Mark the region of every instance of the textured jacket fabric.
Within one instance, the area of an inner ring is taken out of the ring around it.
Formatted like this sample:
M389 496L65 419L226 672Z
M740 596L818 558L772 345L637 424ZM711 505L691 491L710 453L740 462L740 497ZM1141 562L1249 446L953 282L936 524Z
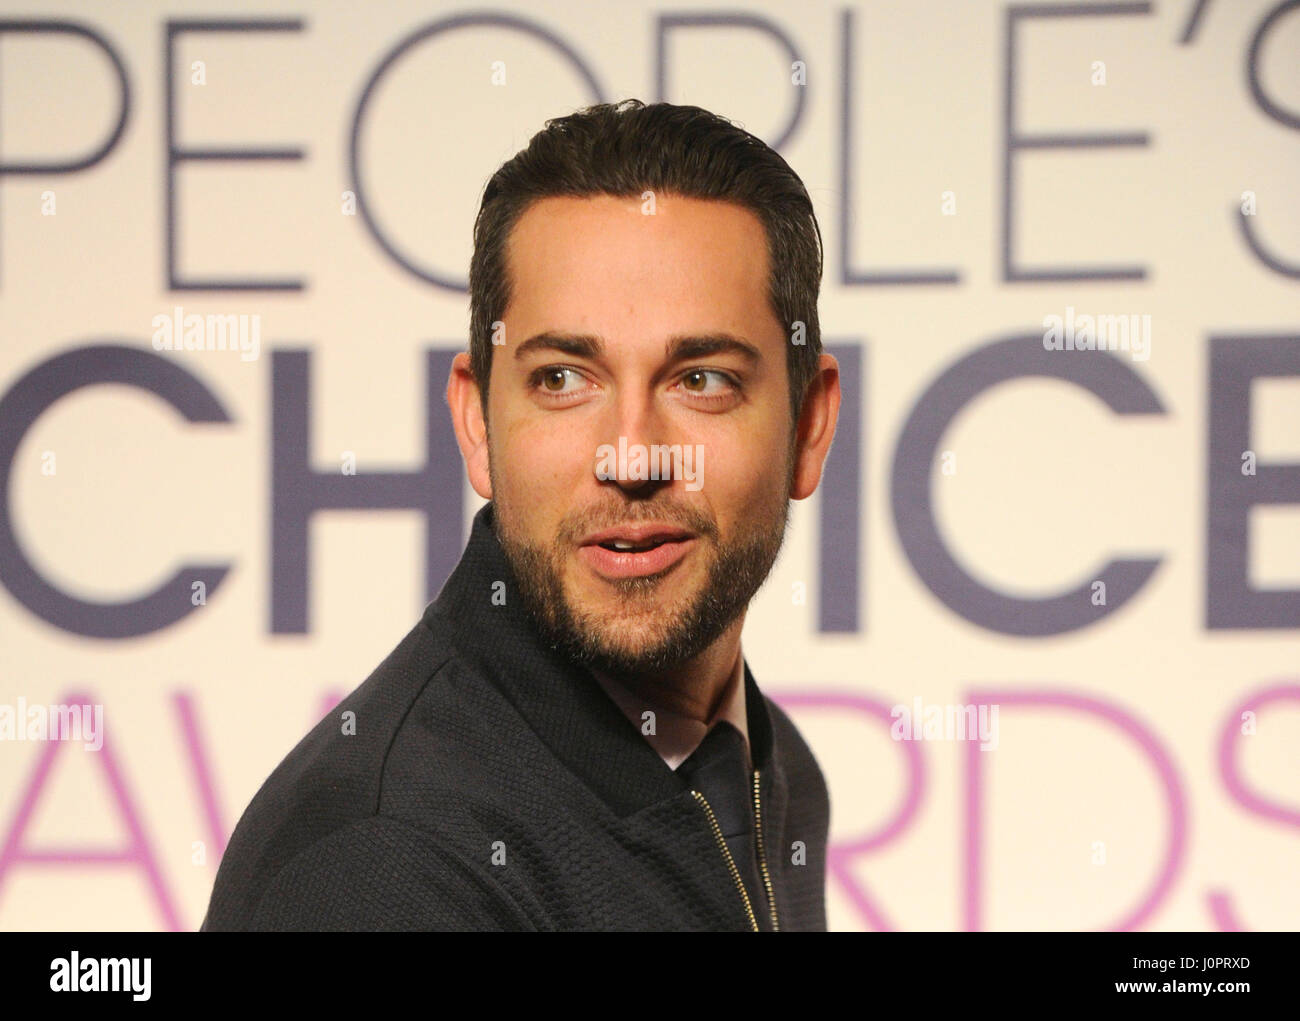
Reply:
M586 671L545 645L520 601L504 554L494 535L490 502L476 514L467 548L447 583L416 625L370 676L306 736L267 779L242 816L219 867L203 930L756 930L750 914L763 908L759 897L748 907L705 807ZM761 827L780 930L825 930L824 882L829 813L827 786L813 755L786 714L759 692L746 663L744 674L753 766L760 774ZM344 712L355 713L355 734L344 733Z

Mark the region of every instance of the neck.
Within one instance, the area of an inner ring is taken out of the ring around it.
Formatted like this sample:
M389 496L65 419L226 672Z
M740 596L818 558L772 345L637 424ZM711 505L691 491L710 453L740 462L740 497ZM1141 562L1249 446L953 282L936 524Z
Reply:
M651 674L615 677L617 682L643 699L646 703L707 724L714 719L727 695L741 655L740 640L744 617L742 613L715 642L696 656L669 670Z

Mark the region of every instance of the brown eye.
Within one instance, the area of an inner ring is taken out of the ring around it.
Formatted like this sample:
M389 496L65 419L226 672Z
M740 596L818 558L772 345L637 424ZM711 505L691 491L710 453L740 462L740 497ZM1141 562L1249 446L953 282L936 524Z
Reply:
M583 384L588 381L580 371L569 366L557 365L542 367L530 373L528 380L529 386L534 392L541 392L554 397L576 397L584 392ZM571 387L566 384L571 382L577 385Z
M680 378L681 384L686 391L704 398L722 397L728 389L734 393L739 389L736 381L727 373L720 370L705 368L696 368L684 372ZM714 383L721 383L724 389L710 388L711 376Z

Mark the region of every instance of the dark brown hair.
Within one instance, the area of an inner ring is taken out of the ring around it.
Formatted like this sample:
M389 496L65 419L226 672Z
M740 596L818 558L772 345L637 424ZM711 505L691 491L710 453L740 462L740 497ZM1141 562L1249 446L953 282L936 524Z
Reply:
M626 100L616 104L599 104L547 122L526 147L501 166L487 183L474 227L474 247L469 277L471 303L470 344L471 368L480 389L485 416L492 355L492 323L502 318L511 293L505 265L509 233L532 202L546 197L639 196L645 191L732 202L752 211L762 223L767 237L770 271L769 298L773 313L786 331L793 331L795 321L805 324L804 344L786 344L792 418L797 422L806 388L816 372L821 346L817 302L822 272L822 240L811 201L802 181L779 154L751 133L700 107Z

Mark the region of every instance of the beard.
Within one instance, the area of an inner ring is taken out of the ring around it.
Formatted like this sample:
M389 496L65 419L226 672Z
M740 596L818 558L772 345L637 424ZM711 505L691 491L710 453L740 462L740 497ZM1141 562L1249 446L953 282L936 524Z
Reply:
M787 457L784 489L742 515L737 536L722 541L716 522L699 507L674 500L664 490L648 498L625 497L565 516L550 544L536 544L516 536L500 502L494 509L493 524L523 604L547 644L562 655L590 669L621 677L646 676L674 668L705 651L743 612L769 574L783 544L788 521L790 483L793 477L793 451ZM709 557L703 583L666 604L660 593L666 575L607 580L616 604L587 610L573 602L564 586L564 572L582 538L595 530L645 521L663 521L696 534L694 555ZM493 493L505 492L493 481Z

